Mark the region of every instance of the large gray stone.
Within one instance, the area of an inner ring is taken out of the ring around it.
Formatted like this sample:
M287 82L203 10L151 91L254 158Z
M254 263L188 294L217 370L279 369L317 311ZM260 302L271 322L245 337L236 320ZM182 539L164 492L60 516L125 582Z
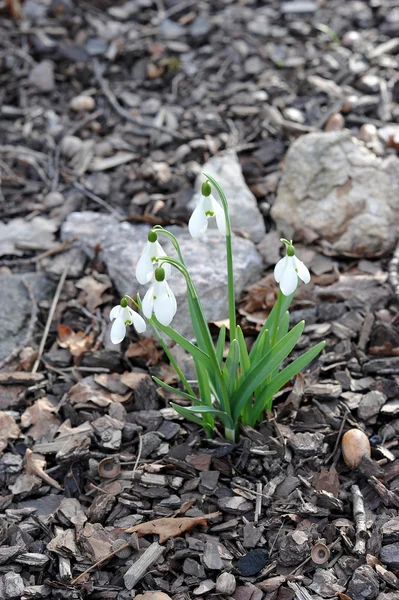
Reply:
M399 224L399 160L395 155L384 159L377 157L360 142L344 132L325 132L304 135L294 142L287 153L284 172L271 213L284 237L301 237L301 230L311 230L330 243L336 251L351 255L367 256L394 248Z
M36 302L41 302L44 300L50 300L54 292L55 283L47 279L43 274L37 273L27 273L22 275L0 275L1 304L0 319L0 360L4 359L17 346L22 342L26 334L26 330L31 312L32 306L27 289L23 283L24 280L31 286Z
M258 208L256 199L246 184L242 174L241 167L235 152L229 151L213 157L203 166L202 171L214 177L221 186L225 194L229 204L229 210L232 226L232 228L245 232L255 243L260 242L265 234L265 226L263 217ZM202 173L197 177L195 186L196 192L189 204L189 208L193 210L196 206L201 194L201 186L205 179ZM216 225L215 219L209 219L209 226L214 229ZM215 191L214 195L217 200L219 195Z
M98 244L101 248L101 257L105 262L110 276L121 295L128 293L134 297L138 291L142 298L148 287L139 285L135 278L135 268L147 238L149 227L145 225L132 225L126 222L119 222L114 216L90 212L75 212L70 215L62 226L61 235L64 240L75 236L90 255ZM217 230L208 230L201 239L192 239L187 229L175 226L168 228L178 239L188 269L198 290L207 320L218 320L228 317L225 239ZM233 250L234 258L236 294L240 295L244 288L258 279L262 271L262 260L251 241L233 235ZM175 269L169 282L176 296L178 309L171 326L184 335L193 336L186 298L186 285L183 276ZM160 235L159 240L167 253L175 257L176 253L165 237Z

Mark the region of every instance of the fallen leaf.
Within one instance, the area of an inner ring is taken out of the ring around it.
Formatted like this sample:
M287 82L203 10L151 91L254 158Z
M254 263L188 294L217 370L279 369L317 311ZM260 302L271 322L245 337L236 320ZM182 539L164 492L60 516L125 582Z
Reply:
M28 447L25 454L25 464L24 469L27 474L34 475L40 478L49 485L61 490L62 488L58 482L43 471L46 466L46 461L42 455L33 453Z
M10 221L6 224L0 222L0 256L9 254L19 256L23 255L23 250L44 250L48 249L53 245L54 239L54 233L58 227L50 218L34 217L32 220L28 221L21 218L17 218Z
M9 440L18 438L21 432L13 417L7 414L0 410L0 454L7 447Z
M158 363L159 357L159 352L156 345L155 338L149 337L141 340L135 343L131 343L127 349L125 354L127 358L141 358L146 361L147 366L154 365Z
M108 276L104 274L95 273L95 276L85 276L76 283L76 287L84 292L79 299L91 313L94 313L97 307L106 302L112 300L112 295L103 296L104 292L112 286L111 282Z
M60 420L55 415L56 409L46 396L38 399L34 404L25 410L21 417L21 424L23 428L31 427L28 432L28 435L36 441L50 441L52 440L60 425Z
M132 533L136 532L139 536L151 535L155 534L159 535L159 543L162 543L172 537L178 536L185 532L190 530L197 525L206 526L207 520L218 517L221 513L219 512L209 514L198 517L183 517L175 518L167 517L139 524L124 531L127 533Z
M106 407L115 402L126 402L131 396L131 391L124 395L120 395L115 393L111 393L97 385L92 376L88 376L81 381L72 386L68 392L69 400L72 405L81 404L79 405L92 404L102 407Z
M345 594L340 592L338 592L337 595L339 596L340 600L352 600L352 598Z
M84 332L80 331L76 333L68 326L66 325L59 324L57 328L59 345L63 348L68 348L70 352L76 359L86 352L92 347L93 340L91 334L85 336Z

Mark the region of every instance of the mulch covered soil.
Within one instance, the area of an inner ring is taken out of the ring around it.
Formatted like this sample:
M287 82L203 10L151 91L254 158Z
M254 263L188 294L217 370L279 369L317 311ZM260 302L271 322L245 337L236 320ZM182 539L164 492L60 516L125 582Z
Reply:
M291 321L307 320L297 353L325 338L327 343L322 356L277 395L273 409L256 430L242 427L237 444L227 443L218 430L210 441L196 425L184 421L167 404L172 397L156 387L152 374L175 386L179 382L154 338L138 339L133 332L119 350L109 343L109 311L118 299L99 252L87 256L79 248L72 265L70 253L74 240L59 241L59 227L71 211L96 210L136 223L186 224L193 183L207 158L229 147L238 152L245 180L258 200L269 233L276 228L269 216L287 147L299 134L346 126L357 135L362 124L378 126L398 120L396 67L399 27L398 3L389 1L196 2L135 0L124 3L26 0L20 20L10 18L8 4L16 16L19 2L1 2L0 73L0 272L5 303L9 277L25 276L18 311L26 311L26 334L0 363L0 597L8 600L34 598L128 600L207 599L264 600L397 600L399 596L399 354L398 299L388 281L388 255L363 259L335 256L313 240L297 250L312 272L312 284L300 287L291 309ZM250 346L276 298L277 290L269 263L263 278L247 290L238 305L239 319ZM397 151L398 139L390 135L380 153ZM344 102L339 92L342 86L357 91ZM349 434L340 448L345 432L362 429L367 435ZM33 273L46 274L44 280L30 279Z

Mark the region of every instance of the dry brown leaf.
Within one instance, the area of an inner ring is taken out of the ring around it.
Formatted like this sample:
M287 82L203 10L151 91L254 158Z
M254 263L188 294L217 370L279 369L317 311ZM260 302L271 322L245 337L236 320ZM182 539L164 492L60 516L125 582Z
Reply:
M75 333L69 326L65 325L59 324L57 328L58 336L58 341L59 345L63 348L68 348L70 352L74 357L78 358L84 353L88 351L92 346L93 340L91 334L86 336L82 331Z
M83 380L71 387L68 393L69 399L72 405L81 404L86 404L90 403L102 407L106 407L115 402L126 402L131 396L131 391L124 395L120 395L115 393L111 393L97 385L92 376L83 378Z
M79 298L89 311L89 312L94 313L97 307L113 299L111 295L103 296L104 292L112 286L111 282L107 275L95 273L95 276L85 276L76 283L77 288L83 291L83 295Z
M46 466L46 462L43 456L39 454L34 453L28 448L25 454L25 465L24 469L27 474L35 475L40 478L49 485L61 490L62 488L58 482L43 471Z
M148 366L157 364L159 359L159 352L156 345L154 338L150 337L141 340L136 343L131 343L128 348L125 354L127 358L141 358L145 361Z
M207 520L218 517L221 513L219 512L209 514L198 517L181 517L175 518L167 517L139 524L124 531L127 533L132 533L136 532L139 536L151 535L155 534L159 535L159 543L162 543L172 537L178 536L185 532L190 530L197 525L206 526Z
M25 428L32 426L27 433L35 440L48 441L52 440L60 425L60 420L55 416L56 408L51 403L47 397L37 399L34 404L25 410L21 417L21 425Z
M2 411L0 411L0 454L6 448L10 439L17 439L21 433L19 428L12 416L8 415Z

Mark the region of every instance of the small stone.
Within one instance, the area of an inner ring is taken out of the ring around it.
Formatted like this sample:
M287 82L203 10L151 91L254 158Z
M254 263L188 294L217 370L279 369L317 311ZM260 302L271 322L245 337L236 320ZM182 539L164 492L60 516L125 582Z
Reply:
M213 570L222 570L224 565L221 557L218 551L218 547L216 543L210 542L206 542L203 557L203 562L206 568Z
M135 595L135 590L132 591L132 596L136 600L172 600L170 596L163 592L159 591L148 591L143 594Z
M198 562L193 559L189 558L186 558L183 564L183 572L188 575L191 575L198 578L203 579L205 578L205 571L203 567Z
M142 450L141 454L142 458L147 458L159 447L162 442L161 437L154 432L148 432L143 435L141 439L142 441Z
M176 39L184 35L185 35L185 29L180 25L174 21L170 19L163 19L159 27L160 32L161 36L169 40Z
M80 95L75 97L71 100L70 105L71 109L77 112L85 112L93 110L95 107L95 103L94 99L90 96L86 95Z
M20 599L23 594L24 590L24 585L22 577L17 573L10 571L4 574L4 585L5 595L7 599Z
M198 15L194 20L190 28L190 35L194 38L199 39L206 38L210 33L212 28L211 25L207 19L200 15Z
M335 597L336 593L345 591L345 587L339 585L337 577L333 573L332 569L327 569L317 568L314 574L312 584L310 584L309 588L318 594L323 598L330 598Z
M216 591L217 593L229 596L235 592L236 586L236 580L234 576L230 573L225 572L218 576L216 583Z
M339 131L343 129L345 124L345 120L342 114L340 113L334 113L328 120L325 126L325 130L328 131Z
M388 566L390 568L399 569L399 542L395 543L389 544L382 548L380 554L380 558L381 562Z
M215 582L214 582L210 579L206 579L196 588L193 591L194 595L201 595L206 594L211 591L215 588Z
M50 192L43 198L43 202L47 208L53 208L62 205L64 201L64 199L63 195L59 192L53 191L55 192Z
M140 111L142 114L149 115L154 115L158 112L161 107L161 103L159 99L157 98L149 98L145 100L140 104Z
M236 567L242 576L246 577L254 575L258 573L264 568L267 563L268 559L268 552L263 549L259 548L249 552L244 556L239 559L236 564Z
M374 570L369 565L363 565L356 569L348 586L347 593L353 600L374 600L377 596L379 592L379 583L378 578Z
M202 494L211 494L215 490L217 486L220 473L217 471L204 471L200 473L200 477L199 492Z
M377 75L371 74L366 74L360 78L356 86L360 90L368 94L374 94L380 92L380 79Z
M314 433L306 432L304 433L298 433L292 436L293 437L288 440L295 453L296 454L301 457L308 457L322 454L321 453L324 440L324 435L320 433Z
M378 135L378 132L376 126L372 124L371 124L366 123L361 126L359 136L360 139L365 142L371 142L377 139Z
M44 60L34 66L29 76L29 83L37 87L40 91L45 92L50 92L55 89L54 72L54 63L50 60Z
M371 391L363 396L357 410L360 419L366 422L375 423L376 421L376 417L379 413L381 408L384 406L387 401L387 397L382 392L378 391Z
M298 109L294 107L287 107L283 112L284 116L287 120L303 124L305 121L305 117L303 113Z
M63 137L61 144L61 154L67 158L72 158L81 148L83 143L81 139L76 136L71 135L67 135Z
M249 75L256 75L260 73L264 70L265 66L264 61L258 56L252 56L247 59L244 64L244 68L245 72Z
M279 552L279 561L284 567L289 566L295 566L299 564L310 555L310 546L309 535L305 532L301 530L296 530L287 534L281 541Z

